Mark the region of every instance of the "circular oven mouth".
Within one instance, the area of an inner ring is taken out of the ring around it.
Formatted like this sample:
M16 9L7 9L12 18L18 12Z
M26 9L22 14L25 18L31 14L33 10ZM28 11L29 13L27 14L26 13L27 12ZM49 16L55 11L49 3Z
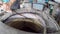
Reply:
M18 29L22 31L34 33L42 33L43 32L43 28L40 23L40 22L35 19L22 18L19 19L15 18L16 19L12 19L5 23L8 25L14 28Z

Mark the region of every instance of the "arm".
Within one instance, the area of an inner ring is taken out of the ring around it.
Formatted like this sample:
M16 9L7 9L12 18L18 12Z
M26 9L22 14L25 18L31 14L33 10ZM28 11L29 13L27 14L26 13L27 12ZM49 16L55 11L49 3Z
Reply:
M10 11L10 9L11 5L17 0L11 0L8 2L4 1L7 3L3 3L3 6L6 11Z
M8 3L11 8L11 5L17 0L10 0L10 2Z

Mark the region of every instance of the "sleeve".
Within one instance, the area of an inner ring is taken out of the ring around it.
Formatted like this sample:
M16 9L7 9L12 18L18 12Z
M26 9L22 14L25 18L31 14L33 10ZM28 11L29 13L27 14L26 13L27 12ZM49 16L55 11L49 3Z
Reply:
M2 0L3 3L7 3L11 0Z

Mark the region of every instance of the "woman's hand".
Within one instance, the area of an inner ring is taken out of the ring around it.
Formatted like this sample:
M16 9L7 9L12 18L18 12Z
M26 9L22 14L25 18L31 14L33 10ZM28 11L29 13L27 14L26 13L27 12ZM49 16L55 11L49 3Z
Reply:
M7 11L12 11L10 9L11 5L17 0L9 0L11 1L7 3L3 3L3 8Z
M3 8L6 10L9 10L10 8L7 4L3 4Z
M10 8L11 7L7 4L3 4L3 9L5 9L7 11L11 11Z

